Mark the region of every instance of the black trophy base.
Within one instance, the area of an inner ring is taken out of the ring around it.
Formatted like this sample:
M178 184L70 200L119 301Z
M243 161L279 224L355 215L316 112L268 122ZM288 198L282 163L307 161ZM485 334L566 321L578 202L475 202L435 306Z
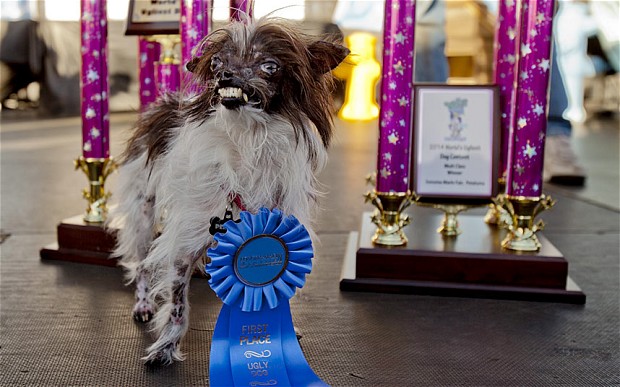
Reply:
M112 266L117 266L117 259L111 258L111 254L114 248L116 242L114 230L106 230L101 224L92 224L84 222L82 214L63 220L57 227L57 242L40 249L40 259L47 260L67 261L114 267Z
M436 210L414 208L409 211L413 223L404 229L409 242L404 247L384 247L372 245L371 239L376 229L371 220L371 212L363 213L361 232L350 232L339 288L343 291L356 291L517 300L579 304L585 304L586 296L568 276L568 263L561 254L544 235L537 234L542 246L538 252L519 252L503 249L500 244L508 231L484 223L483 215L459 214L458 219L462 233L456 237L444 237L436 231L444 215Z

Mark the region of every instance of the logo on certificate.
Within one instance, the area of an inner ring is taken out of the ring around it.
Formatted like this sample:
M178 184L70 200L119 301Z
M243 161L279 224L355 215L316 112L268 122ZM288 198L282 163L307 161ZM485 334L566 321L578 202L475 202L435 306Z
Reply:
M465 114L465 108L467 105L468 99L457 98L451 101L443 103L448 109L450 116L449 124L448 128L450 136L445 138L445 140L450 141L465 141L467 137L461 136L461 132L467 127L466 123L464 122Z

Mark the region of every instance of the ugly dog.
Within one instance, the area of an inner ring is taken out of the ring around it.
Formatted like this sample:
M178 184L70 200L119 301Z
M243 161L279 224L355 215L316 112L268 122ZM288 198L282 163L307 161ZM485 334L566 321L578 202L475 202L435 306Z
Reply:
M121 257L121 265L127 269L129 280L136 283L136 303L132 312L137 321L152 321L159 338L147 350L146 362L166 365L184 358L178 345L188 328L188 286L192 273L212 241L210 219L223 216L228 207L236 218L241 210L256 212L262 207L278 208L288 215L293 215L312 232L319 192L316 174L326 163L326 151L332 135L332 71L348 54L348 50L333 39L320 40L301 33L284 20L267 18L249 23L233 23L208 35L198 47L198 55L186 65L201 91L191 96L167 95L141 116L122 156L118 192L119 202L111 222L121 222L115 255Z

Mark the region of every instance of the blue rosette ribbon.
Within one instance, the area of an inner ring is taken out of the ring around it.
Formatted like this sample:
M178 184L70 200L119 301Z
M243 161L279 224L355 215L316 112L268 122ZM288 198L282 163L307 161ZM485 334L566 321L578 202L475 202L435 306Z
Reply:
M239 221L229 221L224 224L225 233L217 233L214 237L216 244L206 252L212 261L205 268L210 277L209 284L223 303L214 331L210 357L210 386L327 386L324 382L314 373L304 357L295 334L288 300L305 284L305 275L311 272L313 252L311 239L305 227L294 216L286 216L279 210L262 208L255 214L245 211L241 212Z

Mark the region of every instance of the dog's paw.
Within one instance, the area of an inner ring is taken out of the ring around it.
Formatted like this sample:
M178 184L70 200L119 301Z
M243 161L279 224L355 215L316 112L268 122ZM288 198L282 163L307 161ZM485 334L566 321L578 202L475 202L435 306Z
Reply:
M175 343L169 343L161 347L157 346L158 347L153 346L148 349L148 354L141 360L144 360L147 366L152 367L166 366L171 364L175 361L180 361L184 360L184 356L182 354L179 349L179 342Z
M141 301L137 302L134 306L132 313L135 321L143 323L147 322L151 320L154 314L154 308L152 304L146 301Z

